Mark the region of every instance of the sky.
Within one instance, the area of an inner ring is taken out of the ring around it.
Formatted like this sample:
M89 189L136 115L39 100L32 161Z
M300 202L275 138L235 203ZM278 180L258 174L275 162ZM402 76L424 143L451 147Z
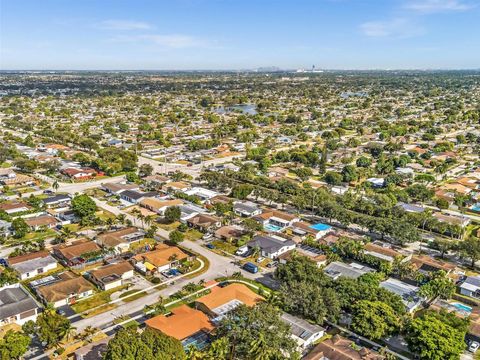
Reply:
M318 69L480 69L480 0L141 0L0 0L0 70L233 70L275 66L284 69L310 68L313 64Z

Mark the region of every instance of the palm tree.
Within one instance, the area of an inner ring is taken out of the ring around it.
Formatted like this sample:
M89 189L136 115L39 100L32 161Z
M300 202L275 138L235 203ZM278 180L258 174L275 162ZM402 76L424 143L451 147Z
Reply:
M126 215L122 213L116 216L117 221L121 224L125 224L126 220Z
M188 360L200 360L205 359L205 357L204 355L195 345L191 344L188 348L186 352L187 352L187 356Z
M52 184L52 188L53 188L55 192L55 194L60 186L57 180L55 180Z
M91 343L93 339L93 334L94 336L97 332L99 330L91 326L87 326L82 333L79 334L79 338L83 341L86 341L87 343Z
M257 360L270 360L274 358L276 354L276 350L275 350L266 343L264 332L260 332L257 338L252 341L250 345L250 349L248 353L251 358Z
M148 215L144 217L145 224L149 226L153 223L154 219L154 216L152 215Z

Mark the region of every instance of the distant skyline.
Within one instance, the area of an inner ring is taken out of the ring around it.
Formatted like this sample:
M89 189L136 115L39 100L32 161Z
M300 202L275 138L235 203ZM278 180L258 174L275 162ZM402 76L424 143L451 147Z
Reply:
M318 69L480 69L480 0L298 0L294 1L254 0L86 0L77 1L56 0L0 0L0 70L233 70L275 66L284 69L310 68L313 64Z

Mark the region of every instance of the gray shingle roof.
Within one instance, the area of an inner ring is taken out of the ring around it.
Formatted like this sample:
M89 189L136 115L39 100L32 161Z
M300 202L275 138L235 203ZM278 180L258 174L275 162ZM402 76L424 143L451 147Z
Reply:
M35 309L39 307L33 298L19 285L12 287L7 287L0 290L0 319L5 319L9 317L13 316Z

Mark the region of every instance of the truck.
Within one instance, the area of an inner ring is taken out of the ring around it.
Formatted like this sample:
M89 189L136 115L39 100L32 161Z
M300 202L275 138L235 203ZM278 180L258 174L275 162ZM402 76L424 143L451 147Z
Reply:
M248 262L243 265L243 269L251 273L257 273L258 271L258 266L250 262Z

